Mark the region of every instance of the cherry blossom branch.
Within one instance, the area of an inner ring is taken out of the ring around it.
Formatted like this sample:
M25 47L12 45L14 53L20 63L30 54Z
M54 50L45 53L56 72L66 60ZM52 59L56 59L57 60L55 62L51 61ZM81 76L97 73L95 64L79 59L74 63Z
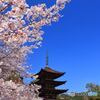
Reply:
M53 22L57 22L60 17L59 11L60 11L64 8L66 3L68 3L69 0L56 0L56 4L55 4L49 8L47 8L46 4L41 4L29 7L26 1L27 0L2 0L1 2L0 0L0 5L4 5L4 7L0 9L0 12L2 12L4 11L11 6L13 7L12 8L10 11L8 10L4 13L0 15L0 40L2 41L10 47L11 48L7 48L12 52L8 52L8 54L3 52L4 54L0 51L0 60L3 60L5 64L9 64L9 66L13 66L13 69L15 66L15 69L22 65L25 58L27 54L35 48L39 47L42 40L42 35L43 33L42 28L43 26L51 24ZM15 54L13 48L18 48L21 50L17 50ZM15 5L13 6L11 5ZM9 5L6 5L7 4Z
M0 9L0 14L2 12L12 5L12 2L9 3L4 7Z

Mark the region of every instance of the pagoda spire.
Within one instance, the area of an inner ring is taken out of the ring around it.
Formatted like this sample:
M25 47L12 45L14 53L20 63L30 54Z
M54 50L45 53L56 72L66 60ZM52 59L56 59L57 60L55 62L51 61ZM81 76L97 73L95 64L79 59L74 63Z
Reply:
M46 57L46 67L48 67L49 61L48 52L47 50Z

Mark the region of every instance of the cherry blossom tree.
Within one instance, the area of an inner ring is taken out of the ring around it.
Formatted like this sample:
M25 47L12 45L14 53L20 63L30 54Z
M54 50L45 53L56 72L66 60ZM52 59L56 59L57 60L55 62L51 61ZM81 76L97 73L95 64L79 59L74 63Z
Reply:
M36 97L32 97L34 96L34 92L32 93L28 91L35 91L34 86L27 86L23 84L16 84L10 80L11 81L5 81L10 75L12 71L16 71L22 75L29 77L34 77L33 75L25 73L27 68L28 68L26 64L26 60L28 53L32 52L34 48L38 48L41 44L42 39L43 40L42 36L44 32L43 33L42 27L46 25L50 25L53 22L57 22L61 16L59 13L65 6L65 4L69 2L71 0L56 0L56 2L53 6L49 7L48 8L44 2L44 4L40 4L33 6L29 6L26 0L0 0L0 100L5 100L3 99L10 100L32 100ZM21 93L23 96L23 98L21 98ZM28 96L24 96L27 94L28 94ZM12 95L13 92L13 97ZM14 89L13 87L14 85Z
M22 66L25 56L27 56L28 53L34 49L32 48L36 48L40 46L42 40L43 40L42 36L44 32L43 32L42 28L43 26L51 24L52 22L56 22L61 17L59 13L59 11L63 9L66 3L70 1L68 0L58 0L55 2L57 3L52 6L48 8L46 5L47 4L40 4L33 6L30 7L27 3L26 0L0 0L0 43L4 45L0 45L1 49L0 56L0 64L6 64L4 65L11 67L12 65L12 68L19 69L19 68L23 69ZM3 49L3 54L2 51L2 47ZM3 56L3 60L2 58Z

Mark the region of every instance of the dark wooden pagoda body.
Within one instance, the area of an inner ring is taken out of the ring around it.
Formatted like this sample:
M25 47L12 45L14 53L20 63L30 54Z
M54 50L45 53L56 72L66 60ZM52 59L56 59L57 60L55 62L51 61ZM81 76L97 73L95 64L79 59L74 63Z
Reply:
M40 72L35 75L38 75L38 78L37 79L34 83L41 86L41 89L38 91L40 92L39 96L44 98L44 100L56 100L57 95L58 95L67 91L67 90L56 89L56 87L65 83L67 81L58 81L54 80L62 76L63 75L65 74L63 72L59 72L52 69L48 67L44 67L46 68L40 70Z

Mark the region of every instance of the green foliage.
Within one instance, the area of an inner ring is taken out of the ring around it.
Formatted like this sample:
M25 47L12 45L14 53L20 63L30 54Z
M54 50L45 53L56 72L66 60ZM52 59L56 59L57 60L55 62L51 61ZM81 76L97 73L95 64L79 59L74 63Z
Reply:
M89 84L86 84L86 89L87 87L88 92L96 92L98 97L99 95L100 97L100 86L96 84L91 83L87 83Z
M58 96L57 99L58 100L71 100L71 97L66 94L62 94Z
M58 100L83 100L83 96L76 96L72 97L67 95L68 94L62 94L58 96L57 99Z
M71 99L73 100L83 100L83 96L76 96Z

